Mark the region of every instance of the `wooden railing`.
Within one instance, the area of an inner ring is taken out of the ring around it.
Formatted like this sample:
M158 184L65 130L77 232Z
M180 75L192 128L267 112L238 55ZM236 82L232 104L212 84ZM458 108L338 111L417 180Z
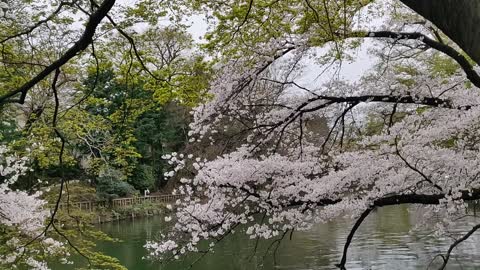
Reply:
M173 195L167 194L165 195L157 195L153 196L137 197L121 198L113 199L110 204L108 201L90 201L72 202L68 204L68 206L77 209L87 211L93 211L99 207L106 207L121 208L131 206L148 202L154 204L158 204L174 202L178 199L182 198L183 195ZM59 209L64 209L67 207L67 203L59 203ZM51 207L52 209L55 207Z
M157 204L173 202L183 197L183 195L158 195L154 196L136 197L127 198L123 198L113 199L112 202L112 207L115 208L127 207L128 206L149 202L153 204Z
M109 202L105 201L82 201L80 202L72 202L68 203L68 207L76 209L88 211L92 211L97 208L100 207L107 207ZM67 203L60 203L59 205L59 209L66 209L67 207ZM52 206L51 209L53 208Z

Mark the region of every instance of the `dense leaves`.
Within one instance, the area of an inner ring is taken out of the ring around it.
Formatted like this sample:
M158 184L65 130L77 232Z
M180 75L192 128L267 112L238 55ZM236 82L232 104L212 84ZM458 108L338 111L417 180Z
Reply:
M212 70L175 14L167 14L170 3L159 4L147 1L125 4L109 0L103 2L89 1L0 1L0 43L2 50L0 57L0 106L1 177L0 211L2 234L0 267L25 266L30 269L45 269L50 258L57 256L65 257L64 263L69 263L69 256L75 254L85 258L90 267L106 269L123 269L116 260L94 251L94 240L108 239L89 225L94 217L76 209L64 209L69 202L109 200L113 198L137 195L148 189L154 191L165 185L164 174L170 166L160 156L166 153L181 150L185 146L186 130L189 120L188 108L206 99L205 93ZM157 24L159 17L172 17L171 26ZM26 230L14 227L25 222L35 228ZM73 182L80 182L80 188L68 184ZM41 200L38 192L46 192Z

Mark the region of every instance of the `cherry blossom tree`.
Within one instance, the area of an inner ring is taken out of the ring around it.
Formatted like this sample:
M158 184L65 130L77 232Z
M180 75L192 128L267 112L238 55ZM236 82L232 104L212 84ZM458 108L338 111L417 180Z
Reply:
M424 217L427 221L434 213L442 213L442 218L437 227L439 236L466 217L468 202L480 199L478 132L480 111L479 79L478 66L432 24L396 2L378 3L373 7L361 1L298 1L295 9L286 9L281 2L251 2L241 4L229 3L236 8L229 10L227 5L207 3L202 7L218 15L218 26L210 35L210 47L221 46L225 60L219 65L217 75L210 87L211 100L194 109L190 135L190 142L220 145L226 136L238 146L230 150L219 149L216 155L200 155L193 157L176 154L165 156L175 167L168 177L180 170L188 170L191 176L183 177L176 192L186 197L178 201L172 231L161 240L146 243L152 257L175 258L186 252L207 252L239 226L244 226L251 238L282 239L292 231L307 230L316 222L325 222L339 216L350 215L357 217L347 239L337 268L345 269L349 247L358 228L373 210L384 206L405 204L422 205L429 208ZM358 44L367 39L373 44L370 54L378 59L378 64L360 79L352 82L341 78L337 69L332 72L333 76L321 83L301 73L314 61L320 74L331 66L338 68ZM441 270L446 267L453 249L480 227L476 225L463 237L453 242L451 248L442 255ZM375 12L384 10L385 6L395 5L394 12L382 14L388 18L381 24L368 24ZM328 132L316 133L307 123L319 118L328 119ZM199 245L203 240L210 243L209 249Z
M0 189L0 226L3 232L1 238L2 242L6 241L2 248L0 255L0 265L21 265L26 266L30 269L48 269L44 258L50 256L69 256L68 252L64 247L64 243L56 240L43 234L45 227L44 223L50 213L45 208L46 202L39 198L40 192L29 194L23 191L13 190L11 188L19 178L29 170L27 157L20 157L14 154L6 147L3 144L0 148L0 175L3 179ZM35 241L35 245L30 245ZM40 244L42 248L38 248Z

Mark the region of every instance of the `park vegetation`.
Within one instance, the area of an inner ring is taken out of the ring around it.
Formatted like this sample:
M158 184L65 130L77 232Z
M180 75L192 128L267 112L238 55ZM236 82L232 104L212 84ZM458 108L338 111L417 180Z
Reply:
M427 221L441 213L435 232L440 236L463 221L467 214L468 202L480 199L479 119L480 113L480 75L477 37L468 31L480 17L480 5L469 1L438 0L430 5L420 1L343 0L241 1L195 0L169 1L73 1L0 0L0 268L49 269L49 263L58 258L68 264L72 255L82 256L91 269L125 269L117 260L94 251L94 240L114 240L91 227L87 213L60 209L60 203L84 199L83 194L93 200L105 200L142 194L146 190L181 194L170 219L173 228L159 239L146 243L151 259L172 260L188 252L209 253L215 245L241 225L252 239L272 239L280 241L299 230L308 230L313 224L348 215L355 219L337 267L345 270L349 246L358 228L374 209L390 205L411 204L428 208L423 219ZM371 67L358 78L346 78L341 70L345 63L357 59L361 53L369 55ZM195 42L188 30L188 17L201 14L210 28L201 42ZM441 270L447 266L453 249L480 228L480 223L460 238L453 240L451 248L438 256ZM450 9L455 9L450 19L444 15Z

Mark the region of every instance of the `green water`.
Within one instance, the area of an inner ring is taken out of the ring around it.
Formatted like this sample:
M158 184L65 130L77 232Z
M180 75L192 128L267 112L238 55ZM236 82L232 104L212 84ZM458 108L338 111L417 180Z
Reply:
M178 270L183 269L206 270L216 270L291 269L296 270L319 269L336 269L335 264L339 262L345 240L352 223L350 219L338 219L332 222L317 225L309 232L295 232L291 239L285 239L279 246L274 260L273 252L264 252L271 241L263 241L254 253L255 242L238 231L217 245L214 252L203 257L189 268L198 255L191 255L169 264L165 264L140 259L146 255L146 250L142 247L147 239L151 239L167 228L162 216L148 218L102 224L99 228L116 238L123 239L123 243L99 243L98 248L106 253L119 259L130 270ZM414 211L410 211L405 207L389 207L373 212L361 226L349 251L347 269L426 269L435 256L446 252L452 242L451 238L434 238L427 229L412 230L420 213ZM447 269L480 269L480 231L456 249ZM470 229L473 224L473 219L464 222L457 231L451 232L454 237ZM431 264L429 269L438 269L440 257Z

